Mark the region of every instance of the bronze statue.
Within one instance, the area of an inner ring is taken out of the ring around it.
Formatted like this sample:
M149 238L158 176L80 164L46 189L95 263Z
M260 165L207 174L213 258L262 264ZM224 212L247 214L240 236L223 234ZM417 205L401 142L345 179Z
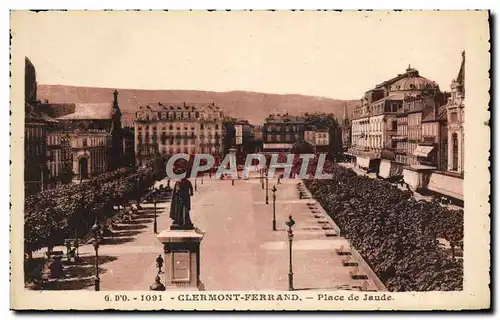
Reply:
M190 213L191 203L190 198L193 194L193 188L191 183L186 177L175 183L172 194L171 206L170 211L170 217L173 221L170 230L193 230L194 226L191 221L190 217Z

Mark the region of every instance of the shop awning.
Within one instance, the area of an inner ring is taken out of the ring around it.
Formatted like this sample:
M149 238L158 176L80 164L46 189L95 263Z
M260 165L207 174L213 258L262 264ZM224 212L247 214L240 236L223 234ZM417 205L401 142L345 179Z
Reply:
M413 155L423 157L428 157L429 153L434 149L434 146L416 146L418 147L414 150Z

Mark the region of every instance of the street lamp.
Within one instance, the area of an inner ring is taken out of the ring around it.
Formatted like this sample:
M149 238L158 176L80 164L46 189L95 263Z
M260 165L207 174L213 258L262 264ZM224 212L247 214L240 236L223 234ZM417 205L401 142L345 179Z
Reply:
M289 282L289 290L292 291L294 290L293 285L293 271L292 256L292 252L293 234L292 227L294 226L295 222L290 214L289 219L286 223L288 227L287 234L288 234L289 246L289 272L288 276Z
M262 190L264 190L264 186L263 175L263 170L261 167L260 172L260 179Z
M97 217L91 230L93 235L93 241L92 241L95 251L95 277L94 281L95 287L95 291L100 291L100 282L99 273L98 254L99 244L101 240L101 227L99 223Z
M268 199L268 190L269 192L268 183L268 177L267 172L265 177L266 191L266 204L269 204Z
M272 228L273 226L273 231L277 231L276 226L276 193L277 189L274 185L271 191L273 192L273 221Z
M142 209L142 206L140 204L140 193L139 186L140 178L138 174L136 176L135 183L136 189L135 188L136 196L137 209L140 210Z
M158 233L157 228L157 211L156 202L157 204L156 196L156 192L153 192L153 196L154 212L154 222L153 227L155 235L156 234Z

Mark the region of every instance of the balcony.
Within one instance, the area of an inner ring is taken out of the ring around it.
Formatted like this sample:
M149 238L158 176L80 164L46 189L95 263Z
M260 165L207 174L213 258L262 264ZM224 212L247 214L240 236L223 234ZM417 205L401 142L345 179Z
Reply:
M399 141L403 141L408 139L409 138L405 135L395 135L391 137L393 139L391 140Z
M365 147L360 147L358 148L349 148L347 154L352 156L356 156L368 158L373 159L379 159L381 156L381 150L379 149L372 149Z

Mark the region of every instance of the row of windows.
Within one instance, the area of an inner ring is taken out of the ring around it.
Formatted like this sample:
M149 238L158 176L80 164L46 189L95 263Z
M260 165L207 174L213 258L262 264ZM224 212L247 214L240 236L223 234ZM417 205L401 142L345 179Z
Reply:
M72 147L74 148L89 147L99 147L106 146L107 142L107 138L105 137L101 137L97 138L83 138L76 140L72 140Z
M287 134L289 135L267 135L263 138L265 138L265 141L270 141L274 142L279 141L291 141L296 139L297 137L298 139L298 135L293 135Z
M137 127L139 132L140 131L150 131L150 127L154 131L156 131L158 127L159 128L164 131L166 131L167 127L166 125L160 126L162 127L156 126L152 126L146 125L145 127L139 126ZM207 130L205 129L211 130L216 129L214 130L219 130L220 128L219 124L216 123L212 128L212 124L206 124L201 123L200 126L200 130ZM188 126L186 123L185 125L177 124L175 127L176 130L179 131L183 130L187 132L188 128L193 131L195 130L195 126L194 125ZM175 125L171 124L167 126L170 131L174 130L174 126Z
M289 125L285 126L277 125L271 125L265 124L263 128L263 132L274 132L272 131L279 132L281 131L286 132L293 132L301 129L302 127L303 126L292 125L294 126Z
M164 155L167 154L182 153L191 154L195 154L197 149L193 146L185 146L183 147L182 146L178 147L161 148L160 153ZM220 150L219 150L217 146L203 146L199 148L202 153L209 153L218 154ZM157 150L151 150L141 149L139 152L140 155L147 155L156 154Z
M190 112L145 112L139 111L135 114L137 118L143 120L189 120L206 119L211 120L220 118L223 115L219 112L210 113Z
M381 131L383 130L384 122L380 121L371 121L368 123L362 123L364 124L357 123L353 123L352 131L355 132L360 132L377 131ZM391 122L390 121L391 127L387 130L396 130L397 128L397 121L395 120Z
M71 163L59 162L50 162L47 167L48 171L49 178L54 178L64 174L71 173L72 173L72 165Z
M27 140L28 139L33 138L31 137L38 138L43 137L43 128L41 127L26 127L25 132Z

